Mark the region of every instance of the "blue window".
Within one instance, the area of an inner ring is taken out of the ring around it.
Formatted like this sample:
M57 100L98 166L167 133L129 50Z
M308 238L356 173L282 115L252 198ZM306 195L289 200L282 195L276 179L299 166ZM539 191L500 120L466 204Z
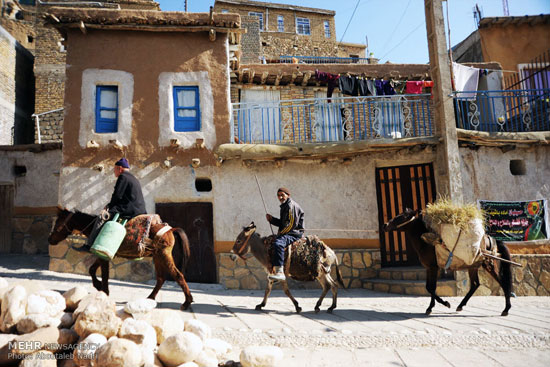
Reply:
M199 90L198 86L179 86L173 88L174 104L174 131L178 132L191 131L200 131L200 115L199 94Z
M326 38L330 38L331 36L330 26L329 21L324 21L324 28L325 36Z
M95 115L96 119L95 130L98 133L112 133L118 131L118 86L110 86L98 85L96 88L96 104Z
M248 12L249 16L255 16L259 18L259 25L260 31L262 31L264 30L263 13L259 12Z
M284 17L282 15L279 15L277 16L278 32L284 32Z
M298 34L303 35L309 35L311 34L310 27L310 20L307 18L303 18L297 17L296 20L296 30Z

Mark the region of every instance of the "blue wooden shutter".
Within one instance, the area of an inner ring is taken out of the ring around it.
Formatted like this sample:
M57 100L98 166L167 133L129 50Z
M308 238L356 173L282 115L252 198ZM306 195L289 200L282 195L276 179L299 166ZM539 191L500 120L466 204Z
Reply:
M96 107L95 111L96 121L95 131L98 133L110 133L118 131L118 86L96 86Z
M174 131L178 132L193 131L200 131L200 115L199 94L199 90L198 86L179 86L173 88L174 108Z

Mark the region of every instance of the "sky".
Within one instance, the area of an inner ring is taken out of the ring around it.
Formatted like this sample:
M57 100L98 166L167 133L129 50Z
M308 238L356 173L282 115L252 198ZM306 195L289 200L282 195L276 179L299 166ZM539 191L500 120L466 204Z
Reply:
M393 63L425 63L429 62L424 9L424 0L275 0L262 0L266 2L289 4L333 10L335 11L336 33L338 41L368 44L368 52L382 63L389 61ZM477 29L473 14L473 8L478 5L484 17L496 17L503 16L503 0L449 0L442 4L447 27L450 23L451 47L457 44ZM510 16L550 14L550 0L507 0ZM214 4L214 0L187 0L188 12L208 12L210 6ZM160 3L161 11L184 11L184 0L154 0ZM450 22L447 21L447 6Z

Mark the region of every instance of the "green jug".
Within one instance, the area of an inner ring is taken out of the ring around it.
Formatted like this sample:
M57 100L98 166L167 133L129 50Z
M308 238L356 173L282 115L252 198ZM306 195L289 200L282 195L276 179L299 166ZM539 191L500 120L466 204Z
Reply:
M112 260L121 244L126 234L125 224L127 220L123 220L121 224L117 222L119 215L117 212L112 220L105 223L93 244L90 251L96 256L105 260Z

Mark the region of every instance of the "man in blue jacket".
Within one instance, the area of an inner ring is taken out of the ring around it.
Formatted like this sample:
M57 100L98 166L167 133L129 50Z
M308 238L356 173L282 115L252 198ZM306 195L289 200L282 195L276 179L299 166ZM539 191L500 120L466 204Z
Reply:
M304 213L300 206L290 196L290 191L282 186L277 192L277 197L280 202L280 218L273 218L270 214L266 214L267 221L271 224L279 227L277 237L273 243L275 247L275 255L272 260L272 264L274 268L274 274L269 274L268 277L271 280L285 280L284 267L284 253L287 246L299 239L303 236L304 228Z
M74 249L78 251L89 251L95 239L99 233L105 221L112 218L118 213L121 218L132 218L141 214L146 214L145 204L140 183L135 176L129 172L130 168L129 161L125 158L121 158L114 164L114 174L117 179L111 199L102 212L95 221L91 234L87 240L87 243L79 248Z

